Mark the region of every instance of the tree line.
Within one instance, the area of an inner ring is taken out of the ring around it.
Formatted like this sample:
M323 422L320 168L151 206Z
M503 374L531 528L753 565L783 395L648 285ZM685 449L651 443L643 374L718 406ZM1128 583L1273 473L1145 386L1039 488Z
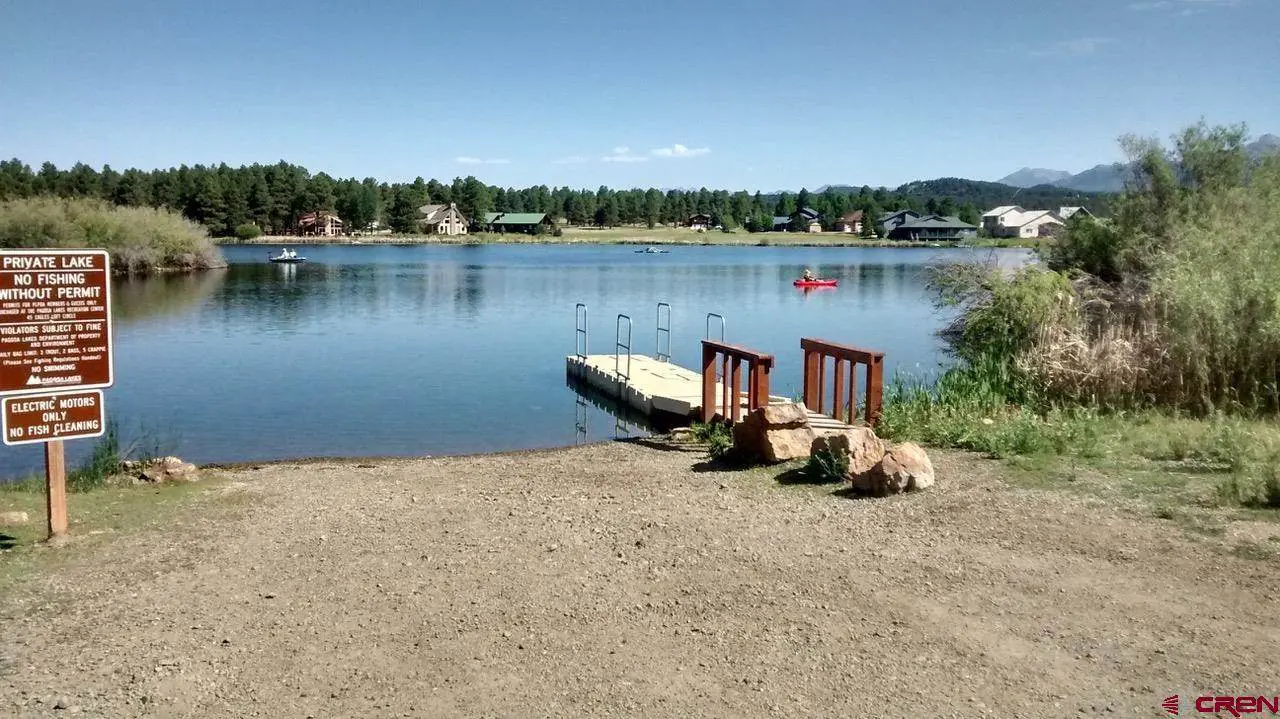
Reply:
M386 183L370 177L339 179L284 162L236 167L196 165L149 171L129 169L119 173L108 165L99 170L80 162L66 170L46 161L37 172L17 159L0 162L0 200L40 196L99 199L119 206L168 208L206 226L214 236L231 236L248 230L279 234L295 228L299 215L319 210L336 212L348 230L365 230L378 226L406 233L419 231L422 205L456 203L463 214L474 222L488 212L536 212L577 225L644 225L650 227L683 223L693 214L710 215L713 223L728 229L773 230L775 216L791 217L806 206L821 214L824 229L831 229L842 215L860 209L869 217L903 209L957 216L976 225L981 215L971 193L958 202L956 191L928 195L912 184L894 191L883 188L828 188L821 192L778 193L770 194L707 190L612 189L602 186L595 191L542 185L520 189L487 185L474 177L456 178L448 184L419 177L409 183Z

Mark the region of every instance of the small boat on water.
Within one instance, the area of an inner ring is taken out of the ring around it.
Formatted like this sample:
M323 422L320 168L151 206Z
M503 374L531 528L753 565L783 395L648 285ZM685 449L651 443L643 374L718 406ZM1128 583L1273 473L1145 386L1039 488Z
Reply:
M647 247L646 249L633 251L638 254L666 254L670 252L667 250L660 250L654 247Z
M274 256L268 255L269 262L274 263L295 264L307 261L306 257L300 256L293 250L286 248L278 255Z
M793 285L797 287L834 287L838 285L838 280L834 279L813 279L809 280L801 279L793 280Z

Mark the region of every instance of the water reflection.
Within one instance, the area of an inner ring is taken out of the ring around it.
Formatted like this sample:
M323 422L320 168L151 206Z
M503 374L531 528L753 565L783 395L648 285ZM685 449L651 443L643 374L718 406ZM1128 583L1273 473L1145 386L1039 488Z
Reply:
M653 423L591 390L574 394L574 421L570 425L563 359L574 349L573 304L587 302L592 316L591 353L612 351L616 313L634 316L636 352L653 352L655 302L671 303L671 360L684 367L697 367L707 312L726 315L729 341L775 354L774 394L796 395L802 383L800 336L815 336L886 351L886 376L899 368L929 372L943 360L934 331L948 319L934 310L926 291L924 268L940 254L932 250L841 248L679 247L664 255L636 255L630 247L560 246L443 247L309 246L307 264L268 264L260 247L224 247L230 267L222 271L114 283L116 385L107 391L107 412L127 433L138 427L159 428L167 448L195 462L252 461L302 456L406 455L460 453L556 446L654 431ZM0 477L40 466L38 447L0 449ZM807 267L841 281L833 290L798 291L791 283ZM93 442L69 442L70 462L80 461ZM1004 253L996 258L1008 267L1025 261L1026 253ZM986 256L954 250L941 254L952 259Z
M149 278L134 278L114 280L112 287L112 301L113 323L117 329L155 318L173 318L195 309L217 290L227 278L228 270L222 269L193 274L165 275Z

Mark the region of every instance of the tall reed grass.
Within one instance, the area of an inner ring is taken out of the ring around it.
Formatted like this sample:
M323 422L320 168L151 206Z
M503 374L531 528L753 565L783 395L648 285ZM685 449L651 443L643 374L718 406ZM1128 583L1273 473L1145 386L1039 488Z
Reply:
M172 212L150 208L117 207L97 200L39 197L0 202L0 248L103 248L111 254L113 273L124 275L145 274L169 271L191 271L225 266L225 261L204 228Z

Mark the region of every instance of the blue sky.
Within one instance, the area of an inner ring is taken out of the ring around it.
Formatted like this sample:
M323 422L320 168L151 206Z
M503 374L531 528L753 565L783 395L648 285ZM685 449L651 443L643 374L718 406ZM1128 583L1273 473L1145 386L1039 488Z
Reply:
M202 163L292 162L335 175L397 180L474 175L500 185L646 186L773 190L836 183L886 185L943 176L995 179L1026 165L1076 171L1120 157L1115 138L1126 132L1164 136L1203 117L1211 123L1246 122L1254 135L1280 131L1280 0L804 0L768 2L564 0L554 3L512 0L341 2L280 0L0 0L0 155L38 163L157 167Z

